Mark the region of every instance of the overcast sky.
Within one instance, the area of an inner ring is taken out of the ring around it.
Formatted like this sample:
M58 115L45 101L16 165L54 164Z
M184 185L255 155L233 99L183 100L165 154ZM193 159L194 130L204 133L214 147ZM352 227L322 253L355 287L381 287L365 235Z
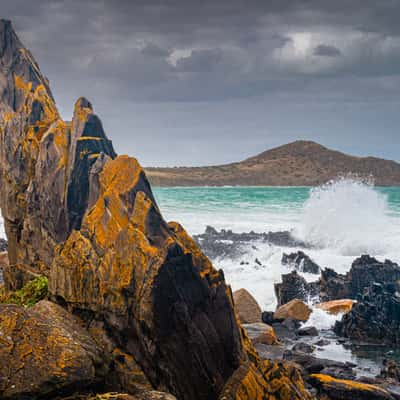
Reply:
M12 20L16 31L40 64L42 72L48 77L59 108L66 120L71 118L73 104L79 96L85 96L91 100L118 152L135 156L146 166L202 165L240 160L269 148L298 139L309 139L339 150L358 155L374 155L400 161L400 0L302 0L202 0L0 0L2 17Z

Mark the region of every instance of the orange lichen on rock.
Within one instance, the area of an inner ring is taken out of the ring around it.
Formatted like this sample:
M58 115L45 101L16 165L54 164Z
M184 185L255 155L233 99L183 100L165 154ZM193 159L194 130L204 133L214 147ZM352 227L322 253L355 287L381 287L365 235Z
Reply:
M360 399L393 400L393 397L384 389L378 386L354 381L334 378L328 375L320 374L312 374L310 377L314 384L322 394L327 394L332 399L341 399L345 400Z
M244 364L238 368L228 381L220 395L219 400L310 400L314 399L305 388L300 372L295 365L278 363L269 361L265 361L257 368L251 363Z
M58 393L73 385L77 386L95 382L96 378L95 374L96 366L102 362L101 352L87 333L79 326L78 321L58 305L47 301L41 301L30 309L26 309L11 305L0 305L0 377L0 398L24 398L28 396L34 398L39 394L43 396Z

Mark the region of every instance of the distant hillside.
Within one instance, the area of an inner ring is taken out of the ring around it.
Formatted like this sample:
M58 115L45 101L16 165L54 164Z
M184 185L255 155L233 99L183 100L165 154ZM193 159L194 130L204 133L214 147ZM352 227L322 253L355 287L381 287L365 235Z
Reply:
M226 185L283 186L315 186L341 176L351 174L356 174L362 177L373 176L377 185L388 186L400 186L400 164L395 162L373 157L357 157L331 150L314 142L308 141L297 141L292 143L269 150L240 162L223 165L202 167L150 168L146 168L147 175L153 185L158 186L222 186Z

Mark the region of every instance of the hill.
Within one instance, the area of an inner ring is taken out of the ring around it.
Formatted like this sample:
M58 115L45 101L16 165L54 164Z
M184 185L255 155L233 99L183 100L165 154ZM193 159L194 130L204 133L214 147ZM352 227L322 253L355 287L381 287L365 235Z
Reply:
M386 186L400 186L400 164L396 162L373 157L356 157L332 150L312 141L296 141L264 152L240 162L222 165L202 167L146 168L146 174L154 186L223 186L227 185L250 186L312 186L319 185L337 177L352 174L362 177L372 177L377 185Z

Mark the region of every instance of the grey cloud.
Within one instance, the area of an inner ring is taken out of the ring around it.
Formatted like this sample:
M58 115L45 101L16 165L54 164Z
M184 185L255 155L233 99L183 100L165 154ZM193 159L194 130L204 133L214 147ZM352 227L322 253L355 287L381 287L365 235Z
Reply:
M319 44L319 45L315 47L313 51L313 55L317 56L330 57L337 57L341 55L341 51L336 47L331 45Z
M11 18L18 33L37 59L43 71L50 79L54 94L63 113L69 118L74 100L81 95L89 96L118 145L150 163L172 163L170 152L166 151L174 135L179 136L174 146L182 158L181 164L217 162L218 150L211 154L208 148L211 140L217 140L218 132L228 132L233 137L230 161L251 153L258 147L278 144L304 132L332 146L336 140L328 137L328 130L344 129L340 141L347 135L352 139L351 147L362 135L375 144L371 123L367 124L360 104L374 105L376 114L384 116L383 128L379 133L389 144L387 153L392 155L396 148L400 152L400 144L393 144L393 135L400 123L398 109L400 96L400 3L392 0L306 0L203 0L34 0L2 0L2 17ZM330 112L320 114L323 106L340 111L348 121L349 127L338 126ZM153 156L150 150L158 142L161 149ZM195 140L199 155L194 157L192 147ZM354 112L346 114L344 104ZM175 56L176 66L170 59ZM292 115L297 124L290 122Z

